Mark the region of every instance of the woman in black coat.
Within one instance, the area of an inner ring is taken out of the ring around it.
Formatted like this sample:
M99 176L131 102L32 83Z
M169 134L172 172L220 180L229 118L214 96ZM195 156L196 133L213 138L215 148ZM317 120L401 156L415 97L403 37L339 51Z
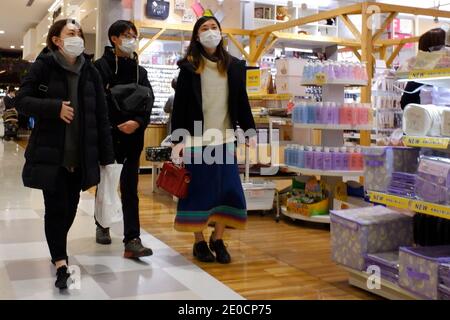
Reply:
M81 28L72 20L60 20L50 28L47 39L47 46L39 56L24 79L16 99L16 106L19 113L36 118L36 125L31 135L25 155L26 163L23 172L23 181L25 186L43 190L45 205L45 232L52 259L57 269L56 287L63 289L67 287L67 281L70 276L67 271L68 258L66 249L68 232L75 218L81 192L98 184L100 179L99 167L114 163L114 156L105 98L100 75L87 55L83 55L84 47L84 38Z
M180 154L184 151L184 162L192 177L189 187L187 198L179 200L174 229L195 234L194 255L199 261L208 262L231 263L231 258L223 242L223 234L226 227L245 228L247 219L246 205L235 154L235 130L239 127L248 132L246 136L256 136L255 125L246 90L246 63L233 57L224 49L220 24L214 17L202 17L195 24L191 41L185 58L179 62L180 71L175 94L172 119L172 141L177 144L173 149L173 158L180 158ZM214 225L215 229L209 241L209 249L202 233L209 225ZM215 258L211 251L215 253Z

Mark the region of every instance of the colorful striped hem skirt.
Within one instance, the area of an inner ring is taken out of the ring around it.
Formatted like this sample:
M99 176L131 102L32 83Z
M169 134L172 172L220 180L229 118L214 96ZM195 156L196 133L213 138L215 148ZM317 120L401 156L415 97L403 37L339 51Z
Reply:
M219 159L223 157L224 159L223 163L213 163L207 164L202 161L192 161L186 164L186 168L191 174L191 182L189 186L188 195L187 199L180 199L178 203L177 214L175 220L174 228L178 231L187 232L200 232L206 229L210 225L217 223L223 224L228 228L242 229L246 228L247 216L245 197L240 178L236 157L234 143L225 145L215 146L216 150L208 151L209 154L215 155L219 148L223 148L218 154ZM205 147L201 148L191 148L190 152L193 158L202 156ZM233 161L229 161L231 155ZM224 161L227 156L228 160Z

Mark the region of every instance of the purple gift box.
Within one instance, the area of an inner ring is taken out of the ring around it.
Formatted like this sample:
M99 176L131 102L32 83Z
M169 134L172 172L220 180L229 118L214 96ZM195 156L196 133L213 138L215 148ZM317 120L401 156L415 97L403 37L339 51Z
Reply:
M396 250L401 246L413 245L413 225L411 217L401 214L389 208L381 206L370 207L345 210L334 210L330 213L331 221L332 259L338 263L363 272L365 265L365 258L366 254L385 252Z
M439 269L442 263L450 263L450 246L435 246L431 247L404 247L400 248L399 261L399 282L400 286L413 293L424 298L435 300L439 298Z

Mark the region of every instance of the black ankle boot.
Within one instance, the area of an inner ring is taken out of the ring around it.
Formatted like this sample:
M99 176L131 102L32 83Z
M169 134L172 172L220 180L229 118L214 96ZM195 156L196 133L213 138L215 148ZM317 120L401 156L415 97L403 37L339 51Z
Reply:
M209 245L211 250L216 253L216 261L222 264L229 264L231 261L231 257L227 250L225 245L222 239L214 240L211 236L210 240L210 244Z
M57 275L57 279L54 286L60 289L67 289L67 282L70 277L67 266L63 266L59 268L58 267L56 277Z
M193 249L193 254L197 259L198 260L202 262L212 262L216 261L214 256L208 247L207 243L204 241L200 241L202 242L195 243Z

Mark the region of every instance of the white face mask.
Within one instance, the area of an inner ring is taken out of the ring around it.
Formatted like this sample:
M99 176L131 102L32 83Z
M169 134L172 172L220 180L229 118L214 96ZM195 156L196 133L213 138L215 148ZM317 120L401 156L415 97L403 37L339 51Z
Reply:
M75 58L79 56L83 53L85 49L84 44L84 40L81 38L77 36L73 37L70 37L63 39L64 44L63 49L64 53L69 56L73 58Z
M138 48L138 41L135 39L123 39L122 41L122 45L119 46L120 50L125 53L131 56Z
M218 30L211 30L211 29L204 32L200 33L199 38L200 42L204 47L210 49L216 49L222 39L221 32Z

